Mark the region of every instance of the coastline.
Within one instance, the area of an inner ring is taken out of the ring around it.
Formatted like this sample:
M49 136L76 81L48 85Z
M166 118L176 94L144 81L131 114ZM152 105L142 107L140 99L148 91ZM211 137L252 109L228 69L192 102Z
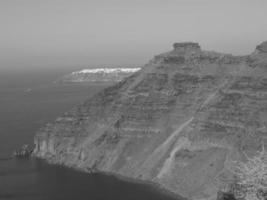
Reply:
M156 190L161 193L176 199L179 200L189 200L189 199L178 194L168 189L162 185L156 182L135 178L125 176L117 173L111 172L100 171L95 173L96 174L103 174L109 176L114 177L118 179L123 181L137 184L141 184L153 188L151 189Z
M68 168L69 169L88 174L97 175L104 175L110 177L116 178L116 179L130 183L143 185L152 189L153 190L177 200L189 200L189 199L178 194L172 191L160 184L159 183L148 180L140 179L127 176L117 173L110 171L103 171L89 172L88 170L81 168L69 165L68 165L50 160L43 157L39 157L33 154L32 156L34 159L38 159L47 163L47 164L59 166Z

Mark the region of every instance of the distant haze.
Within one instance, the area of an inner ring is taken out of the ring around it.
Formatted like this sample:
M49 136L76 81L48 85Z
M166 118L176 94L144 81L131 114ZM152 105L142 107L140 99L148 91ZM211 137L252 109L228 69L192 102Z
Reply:
M190 41L199 42L202 48L205 49L236 54L247 54L252 52L257 44L267 39L267 0L261 0L86 0L0 0L0 69L25 69L72 68L80 68L102 66L121 66L125 67L143 65L155 54L169 50L174 42Z

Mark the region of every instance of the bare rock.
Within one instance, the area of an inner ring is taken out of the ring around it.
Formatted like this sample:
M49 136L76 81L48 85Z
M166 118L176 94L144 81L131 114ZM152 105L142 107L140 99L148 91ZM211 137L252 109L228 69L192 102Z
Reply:
M266 41L262 43L256 47L256 51L257 49L258 51L263 53L267 53L267 41Z

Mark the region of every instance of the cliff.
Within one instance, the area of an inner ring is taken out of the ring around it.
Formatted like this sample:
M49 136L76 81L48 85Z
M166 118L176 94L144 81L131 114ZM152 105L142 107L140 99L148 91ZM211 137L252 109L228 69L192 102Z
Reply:
M61 116L53 124L49 124L40 130L35 137L35 155L51 162L81 169L85 171L96 170L114 173L129 177L155 182L176 193L192 199L215 199L218 190L227 186L234 178L227 168L228 160L245 160L244 152L249 155L260 149L262 144L267 144L267 62L266 43L262 43L250 56L235 56L213 52L203 51L197 43L176 43L172 51L158 55L140 70L121 82L102 91L90 99Z
M94 68L90 69L85 69L78 71L73 72L70 74L66 75L58 80L57 82L109 82L113 83L118 82L138 71L141 69L139 68Z

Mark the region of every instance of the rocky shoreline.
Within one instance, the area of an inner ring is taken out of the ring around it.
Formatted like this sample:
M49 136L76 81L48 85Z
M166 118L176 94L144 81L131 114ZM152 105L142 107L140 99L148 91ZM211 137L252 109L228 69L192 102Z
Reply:
M13 157L18 158L28 158L32 155L34 148L29 146L29 145L26 144L24 145L20 148L15 150L13 153Z
M77 168L76 166L70 166L66 165L63 163L58 163L54 160L50 160L46 158L35 157L33 153L33 157L40 159L41 159L49 164L61 166L69 168L76 171L82 172L88 174L100 174L108 176L114 177L117 179L127 182L134 183L142 185L148 186L160 193L165 194L169 196L178 200L187 200L187 198L180 195L175 192L171 191L167 188L166 188L162 185L158 183L154 182L150 180L145 180L138 178L133 178L129 176L127 176L114 172L102 171L90 169Z

